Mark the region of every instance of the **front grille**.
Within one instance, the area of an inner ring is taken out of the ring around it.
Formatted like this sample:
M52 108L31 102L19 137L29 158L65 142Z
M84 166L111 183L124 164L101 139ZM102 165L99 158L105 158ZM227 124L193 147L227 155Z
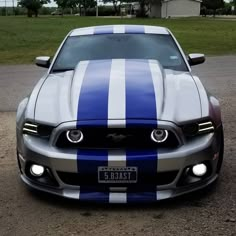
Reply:
M156 143L151 140L151 133L153 130L153 128L143 128L137 127L139 128L84 128L80 130L83 132L84 138L82 142L76 144L69 142L66 136L66 131L62 132L59 137L55 145L60 148L69 148L100 149L148 149L161 147L166 148L176 148L179 144L178 140L173 132L169 131L169 135L167 140L162 143Z
M138 177L138 183L136 184L131 183L133 184L126 183L128 184L121 183L123 184L117 183L118 184L111 183L113 184L107 183L98 183L98 177L97 173L91 174L70 173L66 172L57 172L57 173L59 177L65 184L77 186L85 186L89 187L94 186L101 187L130 187L140 189L151 186L157 186L166 185L172 183L175 179L178 173L178 171L170 171L166 172L163 172L157 173L154 175L148 174Z

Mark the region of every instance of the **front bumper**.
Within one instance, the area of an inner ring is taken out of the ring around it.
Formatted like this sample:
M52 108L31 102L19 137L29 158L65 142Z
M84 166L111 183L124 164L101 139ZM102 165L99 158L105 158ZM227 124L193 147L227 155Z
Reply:
M72 149L62 150L52 146L46 141L30 135L23 135L23 139L18 143L19 149L18 159L21 172L21 179L29 186L36 189L68 198L84 201L91 201L115 203L146 202L151 202L174 197L203 188L213 182L218 176L216 169L219 157L220 148L218 132L199 136L179 147L171 150L164 149L155 151L158 155L156 156L157 160L156 170L157 174L163 174L175 171L176 175L170 182L162 184L143 189L138 187L132 188L132 185L128 186L113 186L105 187L97 183L95 185L85 186L68 184L64 182L58 173L62 173L74 174L78 173L78 150ZM209 175L205 178L189 183L182 183L183 174L187 168L202 162L208 163L210 171ZM42 165L48 168L55 184L41 183L34 179L30 178L26 171L28 163L34 163ZM108 157L109 161L108 166L125 166L124 158L125 152L120 150L109 151ZM131 157L139 167L143 165L153 154L135 151ZM87 164L97 162L97 166L103 166L104 163L99 164L100 160L95 150L95 154L90 156Z
M88 190L81 193L80 188L52 188L45 186L41 186L32 182L28 178L21 174L21 178L25 184L37 190L45 192L70 199L78 200L88 202L114 203L115 204L124 203L153 202L172 198L196 191L201 189L211 184L217 179L218 175L216 174L208 179L199 183L194 184L190 186L177 188L173 189L168 189L158 190L150 192L131 192L115 190L105 191L107 192L97 191L92 191Z

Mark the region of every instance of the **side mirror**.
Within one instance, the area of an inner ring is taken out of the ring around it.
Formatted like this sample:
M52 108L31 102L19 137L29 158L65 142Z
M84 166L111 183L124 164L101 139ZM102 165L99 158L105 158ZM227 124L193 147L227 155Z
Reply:
M46 56L39 56L41 57L36 57L35 62L36 65L40 67L47 68L51 67L50 66L50 57Z
M205 61L205 55L203 54L189 54L188 57L188 61L190 66L192 66L204 63Z

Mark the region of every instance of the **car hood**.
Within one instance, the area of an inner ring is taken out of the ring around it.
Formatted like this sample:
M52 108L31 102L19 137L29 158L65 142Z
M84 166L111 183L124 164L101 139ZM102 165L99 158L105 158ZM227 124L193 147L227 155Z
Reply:
M100 120L106 122L109 120L167 120L178 124L187 120L193 120L201 118L201 104L198 90L193 78L189 72L181 72L165 69L155 60L124 60L119 59L115 60L84 61L79 63L74 71L69 71L61 73L57 73L49 74L38 93L35 110L35 121L56 125L63 122L74 121Z

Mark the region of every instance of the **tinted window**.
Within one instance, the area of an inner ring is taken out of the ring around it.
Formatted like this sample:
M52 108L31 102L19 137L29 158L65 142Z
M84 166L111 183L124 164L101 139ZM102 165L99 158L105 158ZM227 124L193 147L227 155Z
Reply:
M57 58L53 68L54 71L59 70L74 69L79 61L88 60L115 59L154 59L159 61L164 68L182 71L187 71L187 68L182 56L177 47L174 41L170 35L138 34L106 34L102 35L74 36L67 39Z

